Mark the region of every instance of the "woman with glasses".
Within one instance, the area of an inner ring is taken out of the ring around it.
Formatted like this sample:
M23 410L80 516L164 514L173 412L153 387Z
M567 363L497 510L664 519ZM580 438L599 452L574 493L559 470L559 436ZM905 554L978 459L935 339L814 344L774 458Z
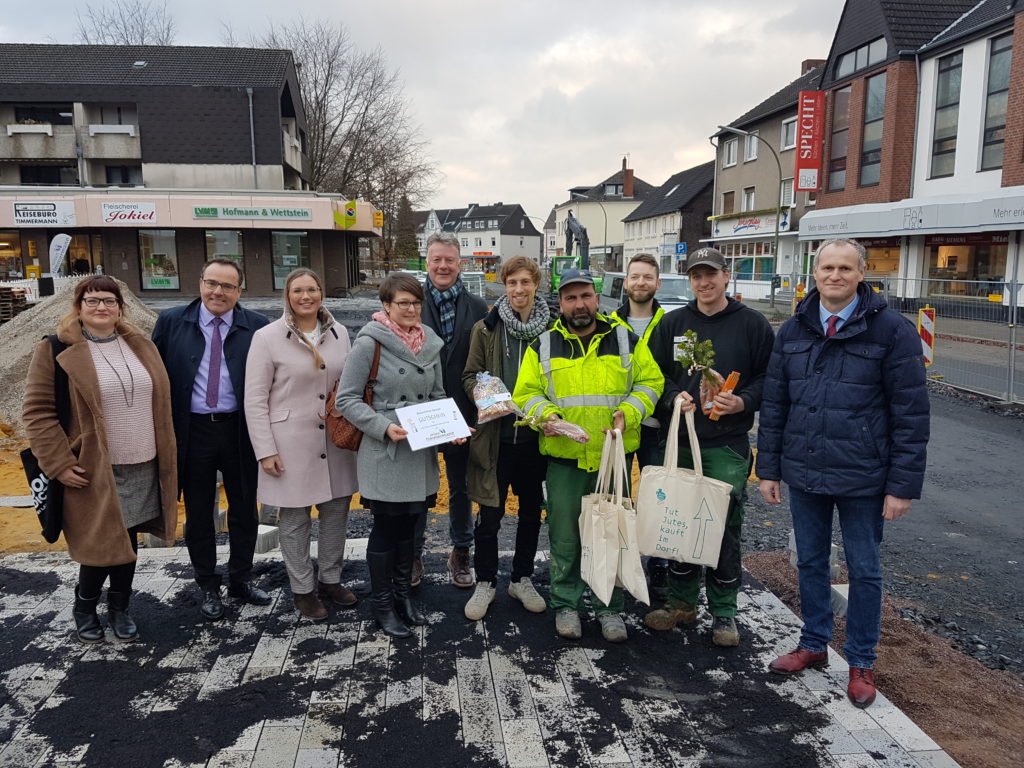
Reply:
M413 633L409 627L426 623L424 616L413 603L410 596L416 519L434 504L439 485L439 470L436 447L412 451L406 441L407 433L399 424L394 410L405 406L445 398L439 354L443 343L431 329L420 322L424 291L419 282L409 274L392 273L383 282L378 293L383 307L358 334L338 387L337 408L341 414L364 433L357 459L359 487L362 500L373 513L373 525L367 545L367 561L370 572L374 617L384 632L394 637L408 637ZM380 352L372 405L364 403L364 391L378 344Z
M250 438L261 468L257 493L259 502L280 507L279 532L281 549L298 613L317 622L328 617L324 599L341 608L350 608L358 602L354 593L341 583L350 500L356 489L355 454L334 446L325 427L326 397L341 375L351 348L348 333L323 305L323 285L318 275L308 268L294 269L285 279L283 316L255 333L248 353L245 383L245 410ZM316 505L319 517L318 550L319 577L315 575L310 553L311 507Z
M37 345L26 381L23 420L32 450L44 472L64 486L63 531L70 557L80 564L73 613L78 641L97 644L105 639L105 630L96 612L103 584L109 579L107 620L116 641L135 641L139 631L128 611L137 559L137 534L145 531L171 542L175 538L177 515L176 454L168 380L158 352L148 337L125 322L125 306L119 284L109 276L98 275L85 278L74 289L71 311L58 324L55 344L48 338ZM55 383L59 369L71 403L66 429L59 419Z

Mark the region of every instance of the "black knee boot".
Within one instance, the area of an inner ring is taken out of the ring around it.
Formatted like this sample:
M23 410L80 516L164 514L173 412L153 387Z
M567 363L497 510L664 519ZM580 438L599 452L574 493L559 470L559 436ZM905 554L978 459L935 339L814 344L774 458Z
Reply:
M116 592L108 589L108 621L113 631L115 638L120 641L133 641L138 639L138 632L137 625L128 613L128 608L131 592Z
M368 552L366 554L367 563L370 574L373 611L374 617L383 631L392 637L403 638L411 636L412 632L399 618L395 611L394 592L392 582L392 572L395 559L394 551L382 552Z
M73 610L73 616L76 626L77 639L82 643L93 644L103 642L105 634L96 612L99 595L90 599L82 598L79 591L79 585L75 586L75 600Z
M414 555L414 539L408 539L397 544L396 560L394 568L394 598L395 606L398 616L407 624L411 626L426 625L427 619L411 600L411 583Z

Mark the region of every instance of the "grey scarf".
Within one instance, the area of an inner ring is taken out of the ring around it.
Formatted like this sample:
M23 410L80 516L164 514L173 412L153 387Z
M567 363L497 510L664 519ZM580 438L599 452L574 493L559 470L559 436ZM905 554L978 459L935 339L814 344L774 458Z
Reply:
M500 318L505 325L508 332L515 339L529 342L536 338L547 329L550 317L550 311L546 302L540 296L535 296L534 303L527 321L523 322L518 314L510 305L507 295L503 295L495 303Z

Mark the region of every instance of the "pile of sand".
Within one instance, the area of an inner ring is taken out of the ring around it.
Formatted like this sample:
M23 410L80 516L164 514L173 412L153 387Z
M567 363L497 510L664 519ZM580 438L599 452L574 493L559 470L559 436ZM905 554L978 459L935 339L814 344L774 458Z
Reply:
M32 354L38 342L45 336L55 333L60 319L70 311L75 283L66 283L53 296L45 298L7 322L0 325L0 381L5 385L0 388L0 430L22 437L21 414L25 380ZM117 281L123 294L129 322L147 334L151 333L158 315L145 306L131 291L125 283Z

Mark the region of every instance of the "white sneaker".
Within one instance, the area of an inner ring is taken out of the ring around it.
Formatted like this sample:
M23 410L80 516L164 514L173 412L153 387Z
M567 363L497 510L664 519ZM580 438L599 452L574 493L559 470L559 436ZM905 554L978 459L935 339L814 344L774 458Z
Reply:
M495 598L496 590L495 586L487 582L478 582L472 595L464 608L464 613L467 619L475 621L482 619L485 615L490 605Z
M508 590L509 596L521 602L524 607L529 611L535 613L540 613L546 610L546 601L536 590L529 577L523 577L517 582L510 583Z
M576 640L581 639L582 635L582 626L580 617L577 611L568 609L561 609L556 613L555 620L556 633L562 638Z

